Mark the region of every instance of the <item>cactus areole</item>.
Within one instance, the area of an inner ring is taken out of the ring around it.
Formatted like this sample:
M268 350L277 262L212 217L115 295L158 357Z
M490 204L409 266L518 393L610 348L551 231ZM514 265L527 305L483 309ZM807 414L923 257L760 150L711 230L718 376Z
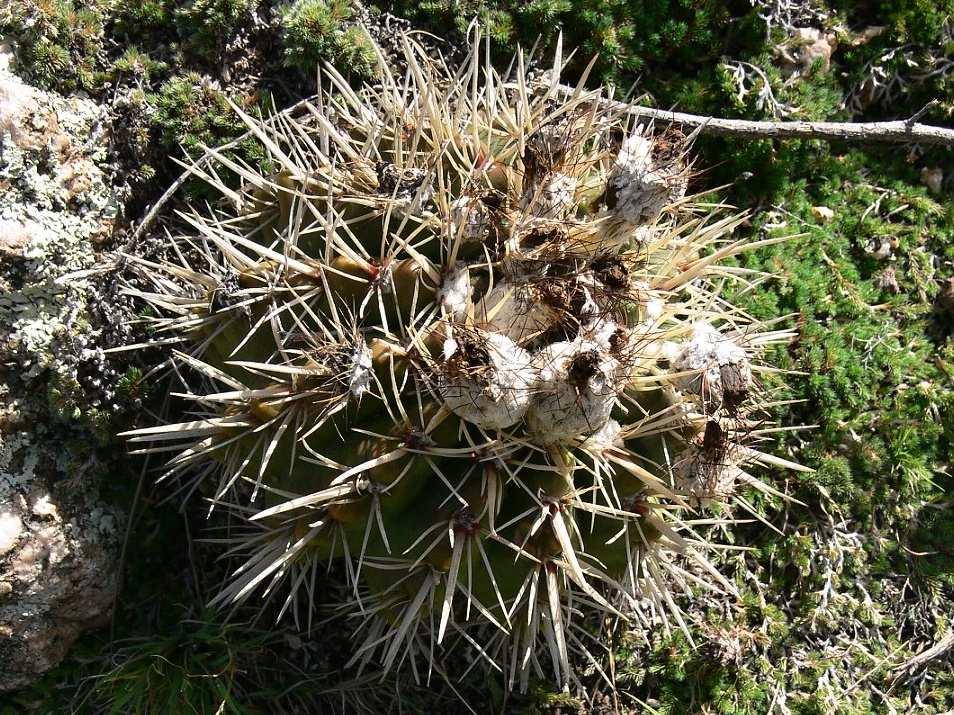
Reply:
M260 120L238 111L269 158L263 170L215 150L194 170L222 199L180 210L164 256L129 258L129 292L150 305L157 341L176 343L171 359L189 405L186 421L138 429L127 436L138 450L171 453L166 478L188 480L237 522L232 531L240 564L215 601L221 605L274 596L295 616L314 610L314 585L337 562L349 596L339 607L356 633L353 666L395 669L438 658L453 644L473 649L474 659L501 671L509 687L525 688L531 675L569 686L601 612L664 628L679 622L677 598L704 587L731 596L732 587L706 559L707 545L688 522L713 501L736 505L741 485L778 493L745 471L758 462L798 468L756 449L752 425L764 441L763 347L790 336L734 311L716 292L718 283L749 280L752 274L717 263L752 246L734 234L744 217L717 212L686 195L690 171L685 137L644 127L582 88L569 98L557 91L561 60L534 82L518 57L505 77L488 64L476 40L470 57L453 73L405 36L402 75L394 76L380 51L378 84L353 90L330 67L324 74L325 91L303 108Z

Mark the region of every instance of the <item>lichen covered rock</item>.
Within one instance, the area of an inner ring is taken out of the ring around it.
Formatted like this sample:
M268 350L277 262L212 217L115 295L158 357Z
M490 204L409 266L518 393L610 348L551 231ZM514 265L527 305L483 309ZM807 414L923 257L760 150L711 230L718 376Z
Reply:
M92 441L89 430L111 400L112 373L107 367L92 309L98 294L88 272L96 261L94 246L111 234L117 209L107 174L108 120L104 110L88 99L43 92L26 84L10 71L10 47L0 48L0 692L26 686L58 663L82 631L107 619L117 586L119 516L97 499L97 467L84 451Z
M91 287L88 281L66 277L91 267L95 261L93 245L109 236L118 209L103 172L107 159L107 116L103 109L88 99L45 93L25 84L7 68L8 61L0 57L0 165L0 245L6 259L0 269L0 352L20 363L19 381L26 382L51 369L70 382L78 362L96 359L85 314ZM63 342L68 340L74 343L64 350Z

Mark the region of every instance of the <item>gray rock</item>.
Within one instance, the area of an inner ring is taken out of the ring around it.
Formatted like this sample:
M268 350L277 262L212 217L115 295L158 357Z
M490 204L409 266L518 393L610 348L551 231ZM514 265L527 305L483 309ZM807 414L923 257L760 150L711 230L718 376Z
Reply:
M927 187L933 194L941 194L944 178L944 174L942 169L938 167L923 167L920 173L920 182Z
M120 516L97 501L96 482L88 473L68 474L59 454L32 442L28 431L13 431L6 424L0 448L0 549L0 692L25 687L62 660L70 646L86 630L106 623L119 581L117 568Z
M783 43L776 47L776 52L781 58L783 67L791 72L806 73L817 61L821 72L829 72L831 64L831 57L838 44L837 38L834 33L827 33L814 27L797 27L791 29L790 35Z

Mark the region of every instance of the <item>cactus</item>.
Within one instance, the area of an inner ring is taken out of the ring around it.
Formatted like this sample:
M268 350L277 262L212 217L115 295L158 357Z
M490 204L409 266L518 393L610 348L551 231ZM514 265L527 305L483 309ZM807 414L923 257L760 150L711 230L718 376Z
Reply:
M708 544L692 528L697 511L717 501L751 508L737 491L743 485L778 494L746 471L750 465L798 466L756 449L766 436L763 348L791 337L772 325L755 323L718 296L721 282L753 280L751 272L718 261L771 241L749 242L731 237L746 218L687 194L689 138L641 126L582 86L567 94L559 84L562 55L534 81L519 55L505 75L493 69L476 38L469 56L456 71L429 56L409 35L401 37L403 74L396 76L378 49L378 83L355 91L330 67L324 70L325 92L297 110L258 120L233 107L269 156L268 173L215 149L192 171L222 195L216 204L186 208L162 258L129 257L129 292L151 305L156 342L176 345L171 360L189 406L187 420L127 433L138 452L174 454L163 476L182 480L238 520L229 537L241 564L214 601L223 607L259 595L282 599L280 614L312 615L315 582L336 562L350 594L340 606L358 638L352 664L393 669L436 658L451 640L474 648L481 661L504 669L508 686L526 688L530 675L547 673L564 687L573 681L574 654L589 654L584 618L606 613L668 627L681 622L675 594L701 588L732 595L734 587L707 561Z

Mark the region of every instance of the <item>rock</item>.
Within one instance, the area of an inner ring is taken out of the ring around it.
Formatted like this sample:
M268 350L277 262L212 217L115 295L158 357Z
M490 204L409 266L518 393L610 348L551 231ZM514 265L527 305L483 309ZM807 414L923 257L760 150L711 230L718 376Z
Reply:
M118 209L108 178L109 114L90 99L45 92L29 87L9 71L9 44L0 46L0 132L13 137L12 142L4 138L0 162L0 260L0 361L20 364L17 380L25 385L42 377L73 385L77 380L77 365L90 358L95 349L95 330L86 313L97 284L85 279L63 279L69 274L91 268L96 261L94 243L111 232Z
M18 431L6 431L0 444L0 503L6 505L0 516L0 630L0 693L26 686L59 662L76 639L89 628L101 625L107 620L118 585L117 562L121 536L119 515L99 502L96 496L97 483L92 473L65 474L63 457L41 441L35 442L22 425Z
M811 68L820 59L820 69L826 73L830 68L832 54L837 45L837 40L834 34L826 34L814 28L797 28L795 38L798 48L798 59L801 69L805 71Z
M834 211L830 208L826 206L812 206L811 211L812 215L818 222L823 224L831 221L834 217Z
M101 469L85 450L94 440L82 418L105 400L102 386L109 385L96 322L91 311L97 288L96 281L70 275L95 265L94 240L111 232L117 205L111 190L107 112L89 99L44 92L27 85L11 72L12 46L0 40L0 308L0 693L29 685L61 661L74 641L86 630L107 621L118 584L118 558L122 533L120 515L102 503L97 496Z
M18 514L15 514L10 511L0 512L0 556L4 555L12 549L18 542L22 533L23 524Z
M884 260L892 256L893 250L891 241L887 239L881 239L879 243L876 247L872 245L866 247L866 252L874 258L880 260Z
M868 26L851 36L849 43L852 46L858 46L866 44L886 31L886 26Z
M19 220L4 219L0 217L0 254L7 258L23 258L25 247L29 244L31 232L26 224Z
M781 56L783 64L792 72L804 73L811 69L817 61L822 72L826 72L830 69L832 52L837 48L837 39L835 33L826 33L819 29L808 27L795 28L793 35L780 46L776 48L777 53Z
M32 512L35 517L50 517L57 518L58 516L56 505L52 502L49 494L45 494L35 500L32 507Z
M933 193L937 194L941 193L944 176L942 169L938 167L923 167L920 173L920 182L924 185Z
M36 106L33 88L25 84L15 75L11 71L14 53L12 44L5 40L0 40L0 138L5 134L10 135L15 143L19 143L20 138L20 117L35 110Z

